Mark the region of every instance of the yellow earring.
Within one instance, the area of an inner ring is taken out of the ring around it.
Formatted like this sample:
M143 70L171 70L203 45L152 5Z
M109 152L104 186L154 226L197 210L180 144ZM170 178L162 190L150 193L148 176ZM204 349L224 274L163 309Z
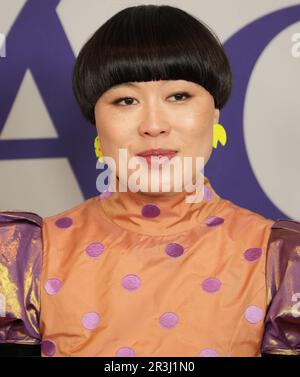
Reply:
M103 162L103 154L101 148L99 136L97 136L94 141L94 145L95 153L98 159L102 162Z
M227 140L227 136L226 131L222 125L218 123L217 123L213 125L213 148L217 148L219 141L224 147L226 144ZM94 141L94 147L96 156L102 163L103 161L103 153L101 149L100 140L98 134Z
M217 123L213 125L213 147L216 148L217 148L219 141L224 147L226 144L227 140L227 136L226 131L222 125L218 123Z

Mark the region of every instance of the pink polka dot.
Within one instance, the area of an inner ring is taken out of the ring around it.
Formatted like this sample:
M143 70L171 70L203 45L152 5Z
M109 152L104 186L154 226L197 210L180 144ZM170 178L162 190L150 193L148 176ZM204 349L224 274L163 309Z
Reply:
M178 257L182 255L184 251L184 249L180 244L176 243L170 243L165 246L165 251L170 257L174 257L174 258Z
M248 307L245 312L245 317L247 321L254 324L259 322L261 321L263 317L263 313L262 309L254 305L252 305Z
M103 252L105 248L103 244L99 242L95 243L93 243L89 244L87 248L86 247L86 252L89 257L94 258L95 258L101 255Z
M122 282L122 286L126 289L130 291L136 290L140 286L141 282L139 277L136 275L130 274L123 277Z
M142 214L144 217L148 217L151 218L156 217L160 215L160 210L158 206L154 204L147 204L143 206L142 210Z
M56 351L56 346L54 342L46 339L42 341L41 346L41 350L44 356L49 356L49 357L54 355Z
M206 225L210 227L217 226L223 223L224 223L224 219L220 217L215 216L211 216L206 219Z
M219 356L217 352L213 349L207 348L203 350L202 350L199 355L201 357L217 357Z
M83 326L87 329L90 330L94 329L98 326L100 319L99 315L95 312L89 312L84 314L81 321Z
M202 287L205 292L209 293L213 293L217 292L220 288L221 286L221 282L219 279L211 277L212 278L208 278L202 282Z
M73 223L73 220L69 217L62 217L55 221L55 225L59 228L66 228L70 227Z
M260 248L249 248L251 249L247 249L244 253L244 258L249 262L257 260L261 257L262 253L262 249Z
M171 312L167 312L162 315L161 316L159 322L160 320L160 325L165 328L172 328L176 326L178 322L178 317L176 313Z
M53 295L55 294L61 289L62 283L59 279L55 278L51 278L47 280L44 286L44 287L46 291L49 295Z
M118 357L132 357L136 356L135 352L132 348L128 347L122 347L118 349L115 355Z
M108 198L112 195L112 191L111 193L108 189L107 191L105 191L99 195L99 198L102 200L104 200Z

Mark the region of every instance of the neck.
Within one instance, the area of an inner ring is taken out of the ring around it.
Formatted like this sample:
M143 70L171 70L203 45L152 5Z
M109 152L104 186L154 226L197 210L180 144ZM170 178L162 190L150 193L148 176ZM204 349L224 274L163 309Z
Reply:
M201 200L196 201L196 191L189 193L185 191L164 195L165 193L154 195L150 195L145 192L119 191L114 192L109 195L106 193L99 195L99 202L107 217L116 224L124 229L134 232L147 235L157 236L177 234L198 226L202 223L209 217L215 215L217 204L218 206L221 198L214 191L207 177L204 177L204 184L199 191Z

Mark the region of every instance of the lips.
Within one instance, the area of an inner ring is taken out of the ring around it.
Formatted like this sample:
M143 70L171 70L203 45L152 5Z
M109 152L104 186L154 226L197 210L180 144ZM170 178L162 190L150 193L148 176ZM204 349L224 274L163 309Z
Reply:
M149 149L151 150L146 150L137 154L137 155L142 157L155 156L162 156L173 157L177 152L178 151L167 149Z
M168 160L170 160L176 155L177 151L173 150L163 149L150 149L152 150L147 150L142 152L137 155L138 156L145 158L149 166L150 164L151 166L151 158L154 157L152 156L161 158L162 157L167 157ZM160 160L160 164L164 164L165 162L166 161Z

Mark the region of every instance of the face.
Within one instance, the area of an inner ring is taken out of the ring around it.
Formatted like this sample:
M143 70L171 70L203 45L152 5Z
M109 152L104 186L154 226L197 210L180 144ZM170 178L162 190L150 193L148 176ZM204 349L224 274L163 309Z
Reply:
M219 121L219 110L215 108L213 98L209 92L201 86L193 82L182 80L162 80L158 81L138 82L121 84L110 88L99 98L95 106L95 115L97 131L100 139L101 147L104 156L112 157L117 165L115 173L121 180L119 165L119 149L124 148L127 152L128 161L133 157L140 159L137 155L146 150L159 148L176 151L175 157L184 165L184 157L190 157L193 162L190 173L193 178L193 184L196 184L196 157L202 157L205 165L209 159L212 151L213 131L213 124ZM176 195L175 188L178 183L178 177L175 185L174 170L179 168L177 163L176 168L170 170L171 174L163 175L163 165L153 168L143 159L144 163L139 171L139 175L148 179L147 187L140 190L150 195ZM156 187L159 186L159 192L153 192L153 180L151 185L151 172L154 177ZM167 181L170 188L167 192L163 192L162 183ZM127 169L127 181L136 170ZM165 157L166 164L172 165L172 159ZM182 180L180 184L183 192L186 184ZM158 169L162 174L157 174Z

